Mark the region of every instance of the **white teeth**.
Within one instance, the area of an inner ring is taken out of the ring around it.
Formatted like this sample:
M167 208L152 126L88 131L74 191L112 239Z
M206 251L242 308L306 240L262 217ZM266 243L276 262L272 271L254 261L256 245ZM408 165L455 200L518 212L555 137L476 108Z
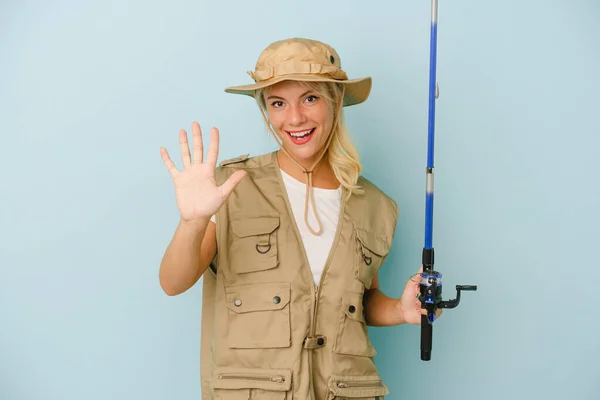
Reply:
M313 130L311 129L308 130L300 132L293 132L295 133L290 132L288 133L292 136L296 138L301 138L306 136Z

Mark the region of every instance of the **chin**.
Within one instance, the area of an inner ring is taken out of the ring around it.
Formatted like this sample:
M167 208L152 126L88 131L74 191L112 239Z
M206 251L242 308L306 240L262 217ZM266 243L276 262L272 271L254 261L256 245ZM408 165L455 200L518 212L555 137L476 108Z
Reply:
M287 151L296 161L301 162L309 162L317 157L319 151L311 146L310 148L300 148L294 144L290 146L286 146Z

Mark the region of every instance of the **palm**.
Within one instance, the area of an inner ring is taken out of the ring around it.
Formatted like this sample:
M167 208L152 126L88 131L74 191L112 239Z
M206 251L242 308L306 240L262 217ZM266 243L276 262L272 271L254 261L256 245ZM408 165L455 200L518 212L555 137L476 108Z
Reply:
M222 191L217 187L213 171L211 167L203 164L195 164L173 178L175 189L176 199L181 215L184 220L192 220L200 216L211 216L215 214L223 201ZM202 199L202 201L197 200Z
M177 203L182 219L188 221L203 219L208 219L216 213L236 186L245 175L245 171L236 171L221 187L216 184L215 174L219 142L218 131L215 127L211 130L209 150L205 162L203 162L203 147L200 127L198 123L193 123L193 163L185 131L181 130L179 136L180 148L184 168L182 172L176 169L165 148L161 148L161 154L167 168L173 179Z

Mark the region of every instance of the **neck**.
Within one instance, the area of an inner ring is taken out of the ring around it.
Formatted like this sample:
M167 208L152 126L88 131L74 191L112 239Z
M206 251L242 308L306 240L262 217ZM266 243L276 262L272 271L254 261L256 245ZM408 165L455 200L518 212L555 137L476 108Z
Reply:
M341 185L335 176L335 175L331 166L324 156L313 169L312 176L312 183L314 188L332 189L336 189ZM278 150L277 153L277 160L280 168L286 173L301 182L306 182L304 170L297 165L285 152ZM315 161L310 161L310 163L298 161L307 171Z

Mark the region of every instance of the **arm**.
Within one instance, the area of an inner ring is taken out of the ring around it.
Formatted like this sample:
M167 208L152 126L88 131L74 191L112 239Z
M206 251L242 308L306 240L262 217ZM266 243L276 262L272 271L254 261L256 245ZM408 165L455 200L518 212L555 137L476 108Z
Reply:
M164 292L171 296L180 294L186 291L194 285L206 270L216 254L217 247L216 240L216 224L207 220L192 223L181 220L166 251L160 264L159 276L160 284Z
M364 306L367 325L376 326L391 326L405 323L404 313L402 310L400 299L394 299L387 296L379 290L378 274L376 273L373 278L370 289L365 290L364 299Z
M179 141L183 164L183 172L177 169L165 148L161 147L161 155L167 169L173 179L177 204L182 217L161 262L159 273L160 285L166 294L175 295L185 292L197 282L213 259L217 251L216 236L216 225L210 222L210 216L215 215L234 189L246 175L245 171L236 171L219 186L217 184L216 170L219 142L219 131L215 128L211 129L209 150L205 161L203 161L203 146L200 125L195 121L192 126L194 155L192 159L186 132L182 129L179 133Z

